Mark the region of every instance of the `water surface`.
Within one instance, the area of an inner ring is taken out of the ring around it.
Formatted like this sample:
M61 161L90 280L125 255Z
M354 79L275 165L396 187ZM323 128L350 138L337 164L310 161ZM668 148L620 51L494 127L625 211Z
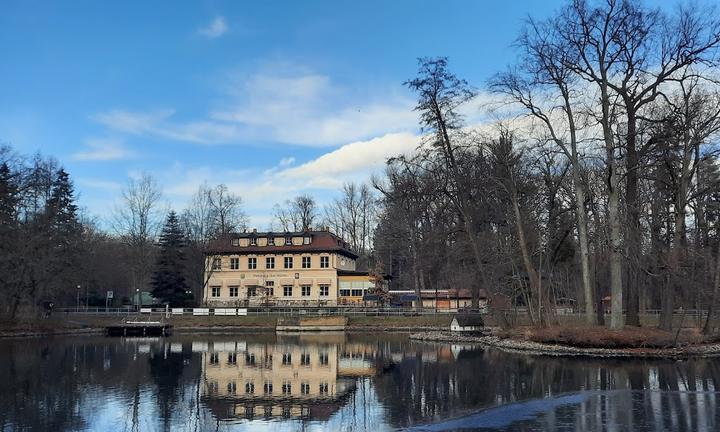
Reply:
M381 431L386 430L496 430L519 431L541 430L584 431L609 430L683 431L720 429L719 405L720 361L709 359L683 361L556 358L509 354L481 347L411 342L405 335L368 335L348 334L285 336L265 334L213 336L200 335L148 338L63 337L0 341L0 430L198 431L281 430Z

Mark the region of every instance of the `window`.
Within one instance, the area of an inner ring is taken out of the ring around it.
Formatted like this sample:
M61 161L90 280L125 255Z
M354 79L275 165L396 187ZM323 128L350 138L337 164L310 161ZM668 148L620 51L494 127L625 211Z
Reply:
M268 405L264 407L264 416L270 418L268 417L272 417L272 406L270 405Z
M237 389L236 382L234 381L230 381L227 386L228 394L235 394Z
M292 269L293 267L293 257L284 257L284 268L287 269Z
M327 256L321 256L320 259L320 267L323 268L329 268L329 257Z
M229 289L229 296L232 297L238 297L239 293L239 287L237 286L230 286Z
M285 245L288 246L292 245L292 237L290 236L286 236L285 239Z
M321 395L325 395L328 394L328 383L324 382L319 384L319 391Z
M283 288L283 295L286 297L291 297L293 294L293 286L291 285L284 285Z
M311 286L309 285L302 285L301 288L301 294L303 297L307 297L311 295Z
M228 353L228 361L227 361L229 365L233 365L237 363L237 354L235 353Z
M245 364L249 366L253 366L256 364L256 360L255 355L254 353L246 353L245 360Z
M231 258L230 261L230 269L233 270L238 270L239 268L239 258Z
M275 245L275 241L274 237L268 237L267 242L268 246L273 246Z
M257 258L253 257L249 257L251 258L248 258L248 269L253 270L257 268Z
M211 364L215 365L219 363L219 354L214 352L210 354L210 361L209 359L210 364Z
M292 361L292 357L291 353L284 353L282 359L282 364L285 365L291 365Z
M328 353L324 352L326 353L320 353L319 355L319 359L320 365L324 366L328 366L329 364L329 358Z
M254 286L248 286L247 289L247 298L254 297L257 295L256 287Z
M346 297L350 296L350 289L340 289L340 296L342 297Z
M265 292L266 296L274 296L274 281L266 281L265 284L265 288L266 286Z
M235 238L231 240L232 247L233 246L239 246L239 239Z
M319 295L324 297L329 296L329 285L324 284L320 284L322 285L319 285Z
M211 296L214 297L220 297L220 293L221 287L219 286L215 286L211 287Z
M303 239L303 244L307 245L311 244L311 237L307 236L306 235Z
M257 244L257 238L253 237L251 237L250 240L250 245L252 246L256 246Z
M255 390L254 382L247 382L245 386L245 392L248 394L254 394Z
M310 392L310 384L306 382L302 382L304 383L301 383L301 393L304 395L308 395Z
M214 394L218 393L219 386L217 381L210 381L208 384L208 389L209 393Z
M254 416L254 406L245 406L244 410L245 412L245 417L249 418L253 418Z
M310 354L306 353L302 353L301 356L301 365L306 366L310 365Z
M212 270L221 270L222 266L222 263L221 258L214 258L212 264Z
M288 381L284 381L282 385L282 393L285 394L291 394L292 390L292 387L290 382Z
M264 393L267 394L272 394L273 392L273 386L272 382L268 381L267 380L264 384Z
M302 257L302 268L306 269L311 268L311 257L307 256L303 256L305 257Z
M363 293L363 290L361 289L352 289L351 294L352 296L357 297L362 297Z
M275 258L273 257L266 257L266 269L274 269L275 267Z

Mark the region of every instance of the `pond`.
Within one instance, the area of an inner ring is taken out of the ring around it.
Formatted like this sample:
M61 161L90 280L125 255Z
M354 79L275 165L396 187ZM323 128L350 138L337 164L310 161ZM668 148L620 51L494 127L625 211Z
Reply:
M720 361L712 359L680 360L619 360L537 357L505 353L484 347L412 342L403 334L337 334L278 336L270 333L254 335L178 335L165 338L108 338L98 336L0 340L0 430L196 431L293 430L364 431L405 430L500 430L515 431L546 430L579 431L614 430L720 430Z

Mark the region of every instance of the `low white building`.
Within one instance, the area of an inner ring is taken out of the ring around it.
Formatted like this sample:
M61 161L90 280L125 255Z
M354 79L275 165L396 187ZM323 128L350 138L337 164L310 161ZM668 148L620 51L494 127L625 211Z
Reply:
M479 332L483 330L484 324L482 317L478 314L459 314L455 315L451 323L450 328L451 332Z

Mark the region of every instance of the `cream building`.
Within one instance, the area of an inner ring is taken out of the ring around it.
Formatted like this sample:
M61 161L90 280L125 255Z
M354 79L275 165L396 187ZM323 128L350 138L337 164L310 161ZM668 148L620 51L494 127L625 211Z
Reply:
M206 258L206 269L204 303L209 306L294 305L338 305L340 279L343 273L364 274L367 279L367 272L355 272L357 256L343 239L328 231L316 231L277 233L261 233L255 231L248 233L235 234L213 242Z

